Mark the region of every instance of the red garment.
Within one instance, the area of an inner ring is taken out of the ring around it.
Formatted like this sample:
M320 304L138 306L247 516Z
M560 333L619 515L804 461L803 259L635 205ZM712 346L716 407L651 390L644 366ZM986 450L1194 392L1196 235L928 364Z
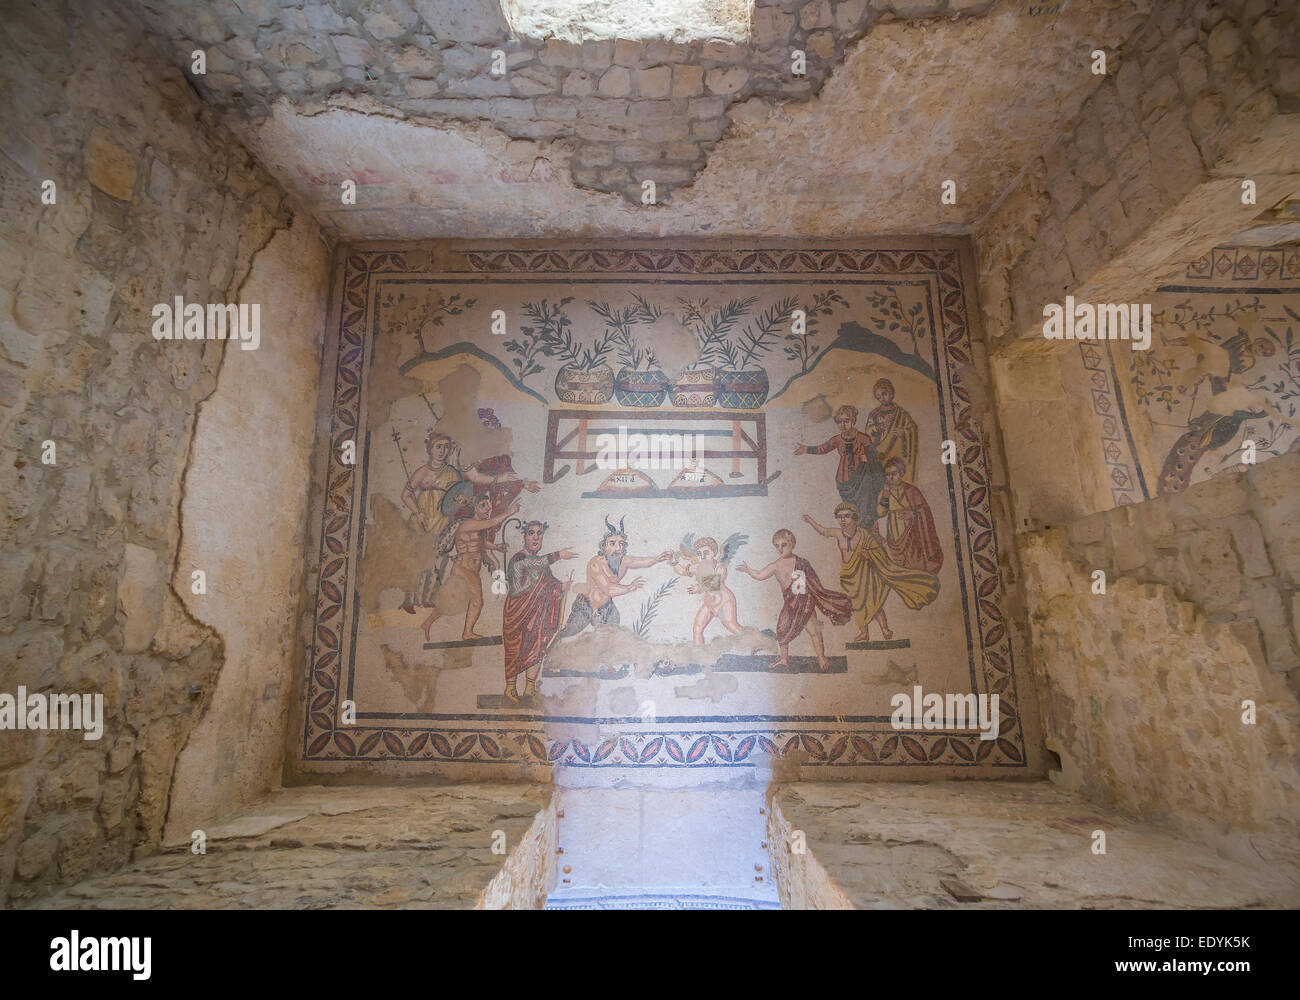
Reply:
M491 513L494 517L504 513L520 494L524 484L522 480L514 480L483 486L476 484L475 493L485 492L491 497L492 503ZM475 465L475 469L482 474L495 476L504 473L513 471L510 454L504 454L482 460ZM485 536L487 541L495 541L500 530L499 526L486 532Z
M809 454L824 454L834 451L838 452L840 459L836 474L837 483L849 483L856 469L868 461L868 455L875 455L875 443L869 434L855 430L852 442L847 442L842 435L837 433L821 445L814 446L806 449Z
M924 570L932 574L938 574L943 562L943 556L931 511L920 489L913 484L902 482L897 489L903 492L910 509L916 512L914 516L904 519L907 524L898 540L891 540L888 530L882 539L893 561L904 568ZM888 487L881 491L878 507L878 515L885 516L889 511L888 501L890 491Z
M531 588L521 593L509 595L505 601L503 617L503 636L505 676L508 681L530 669L541 660L561 625L561 607L564 595L563 586L547 568L543 570ZM512 565L527 556L523 551L516 553L511 560ZM553 562L555 554L543 558Z
M848 622L852 613L851 599L843 592L826 589L821 583L815 571L806 559L796 556L796 571L802 571L805 579L805 593L796 595L789 589L783 589L784 603L778 618L776 633L778 644L786 645L802 632L812 617L814 609L819 610L835 625L842 625Z

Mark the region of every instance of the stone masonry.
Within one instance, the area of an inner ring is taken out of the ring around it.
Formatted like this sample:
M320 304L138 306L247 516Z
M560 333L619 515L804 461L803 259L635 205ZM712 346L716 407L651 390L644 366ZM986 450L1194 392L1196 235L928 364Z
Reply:
M1133 301L1300 188L1300 8L1285 0L1238 0L1218 5L1199 0L1164 3L1110 63L1104 84L1087 100L1075 128L1026 165L1019 179L975 228L986 327L991 341L1041 337L1042 306L1072 293L1081 301ZM1243 205L1241 181L1248 177L1257 183L1257 206Z
M140 7L154 31L172 40L169 56L187 66L195 49L207 53L207 74L193 77L196 86L213 104L256 119L268 116L276 99L287 99L301 107L325 107L338 98L363 99L400 117L490 123L513 138L573 141L572 178L579 187L620 193L640 204L643 180L654 180L660 200L674 188L691 183L729 123L727 108L753 97L803 101L816 94L848 48L880 22L898 19L958 18L981 14L993 1L756 0L750 37L744 45L722 39L664 40L528 38L515 36L495 0L386 1L361 8L346 0L309 0L277 6L218 2L201 8L151 0ZM794 50L805 54L806 72L796 77L791 70ZM494 50L503 53L502 73L492 72Z
M556 877L556 812L552 790L536 786L479 784L440 789L334 789L307 787L281 790L207 826L201 854L190 836L116 873L88 880L40 900L36 907L60 909L321 909L539 909Z
M160 68L137 22L105 5L13 6L1 23L0 187L6 209L0 231L0 344L0 667L5 691L103 692L106 718L101 741L86 741L76 732L6 732L0 743L0 898L23 899L119 864L159 843L178 754L209 701L226 653L222 637L190 614L172 576L190 578L176 563L182 538L181 500L198 408L216 389L226 342L157 343L150 336L152 306L181 294L187 302L235 302L261 251L277 234L293 232L299 260L324 251L307 216L297 219L284 192L214 120L177 71ZM292 608L297 595L287 586L269 600ZM45 179L55 181L55 203L40 200ZM42 462L45 441L55 443L54 464Z
M1300 540L1296 535L1298 453L1273 459L1244 473L1227 472L1178 494L1098 513L1062 528L1020 536L1033 657L1041 688L1048 747L1061 757L1057 783L1136 816L1161 819L1239 855L1295 860L1300 808L1300 697L1300 642ZM1092 593L1094 570L1106 573L1106 594ZM1245 700L1255 703L1255 723L1242 722Z
M1111 807L1095 807L1045 783L940 782L923 785L796 783L775 785L769 792L768 838L772 851L772 870L785 909L1089 909L1246 908L1295 906L1300 894L1294 868L1282 869L1254 855L1235 861ZM1105 854L1093 853L1096 830L1106 834ZM802 833L802 852L791 849Z

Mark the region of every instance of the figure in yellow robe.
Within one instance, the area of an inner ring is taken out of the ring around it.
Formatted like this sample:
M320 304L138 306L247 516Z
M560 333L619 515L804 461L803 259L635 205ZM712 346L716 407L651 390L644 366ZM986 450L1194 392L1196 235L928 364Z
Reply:
M873 394L879 405L869 413L866 421L867 431L872 436L882 467L895 457L904 463L903 479L909 483L917 483L918 428L915 421L906 410L894 403L894 386L890 380L881 378L875 383Z
M875 533L860 526L858 512L852 504L842 503L835 510L836 528L825 528L806 515L804 520L823 536L835 538L840 547L842 562L840 573L841 590L848 595L861 630L853 642L870 641L870 622L877 621L886 640L893 638L884 611L884 605L890 593L896 593L910 609L915 610L933 603L939 592L939 579L932 573L900 566L891 559L882 541Z
M410 476L402 494L402 502L412 514L412 523L432 539L435 545L442 537L451 520L451 516L442 512L441 504L448 491L465 477L449 459L455 445L450 436L430 430L426 440L427 462L416 468ZM437 586L437 574L432 568L419 572L413 591L406 592L402 609L414 615L416 607L433 607Z

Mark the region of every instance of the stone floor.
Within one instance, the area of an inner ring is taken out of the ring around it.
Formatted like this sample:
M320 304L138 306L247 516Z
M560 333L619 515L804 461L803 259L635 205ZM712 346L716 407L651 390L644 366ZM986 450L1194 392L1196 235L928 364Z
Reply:
M771 791L768 831L783 908L1278 908L1300 906L1300 872L1266 864L1250 865L1223 858L1210 849L1088 803L1047 783L967 782L867 784L799 783L777 786ZM1106 854L1093 854L1094 830L1104 830ZM791 851L795 830L805 833L806 854Z
M91 878L31 904L45 909L462 908L541 908L555 855L554 795L548 786L478 784L428 788L295 788L281 790L236 815L206 828L206 854L192 854L188 840L109 875ZM504 832L505 853L493 853L495 832Z
M1046 783L960 781L925 783L796 783L772 785L765 805L762 791L704 789L651 794L632 793L627 802L591 801L601 815L586 820L582 793L526 784L391 788L287 788L206 829L206 854L194 854L186 840L109 875L90 878L30 905L46 909L345 908L764 909L781 908L1271 908L1300 906L1300 871L1227 859L1204 846L1083 801ZM714 844L735 863L735 878L713 848L688 856L688 841ZM768 854L763 886L747 885L756 856ZM563 843L571 884L557 885L557 847ZM1092 852L1096 830L1105 831L1105 854ZM736 837L718 837L718 826L736 827Z

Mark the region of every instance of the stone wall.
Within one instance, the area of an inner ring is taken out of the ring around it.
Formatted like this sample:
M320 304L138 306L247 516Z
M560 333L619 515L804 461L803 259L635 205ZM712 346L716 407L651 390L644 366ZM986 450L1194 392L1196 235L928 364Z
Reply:
M581 187L621 193L639 205L642 179L654 179L663 192L692 181L727 124L727 106L754 96L806 99L816 93L849 46L881 20L964 16L988 8L989 1L889 3L858 0L757 0L749 38L648 39L516 36L497 0L452 3L387 1L358 12L338 0L311 0L249 9L222 4L203 9L163 2L144 3L144 15L159 35L173 39L173 55L184 65L195 48L207 51L207 72L195 84L218 103L238 103L241 115L265 118L279 97L307 105L344 93L427 117L489 122L515 139L573 139L572 178ZM806 73L792 76L791 52L805 52ZM651 31L672 33L673 25L657 16ZM501 72L491 72L494 50L505 54Z
M183 835L204 819L263 794L282 770L286 714L295 671L302 667L301 645L295 641L296 612L301 606L307 519L306 492L315 432L314 411L329 282L328 261L315 226L298 224L276 234L261 252L242 287L241 300L261 303L263 340L257 351L230 350L221 365L215 393L204 402L195 434L182 510L185 530L173 583L193 618L217 629L225 641L223 668L210 705L179 759L168 818L169 828ZM208 594L192 596L187 582L194 567L206 571Z
M1223 474L1172 496L1098 513L1062 528L1019 536L1033 653L1042 698L1047 746L1061 757L1057 783L1142 817L1164 820L1237 853L1295 859L1300 801L1300 712L1296 625L1300 622L1300 539L1295 532L1300 506L1295 490L1300 456L1292 453L1247 471ZM1255 702L1256 724L1242 724L1244 700ZM1106 573L1106 594L1093 594L1093 571Z
M501 872L495 876L475 902L474 909L542 909L557 879L558 830L556 796L547 788L518 791L514 788L500 788L494 790L501 801L511 798L541 798L545 803L525 832L512 843L507 839L509 854Z
M550 788L522 785L462 784L440 788L330 789L310 786L279 790L205 826L205 853L194 854L188 831L155 854L137 860L112 874L95 876L31 902L31 908L73 910L290 909L538 909L543 906L556 869L556 800Z
M132 18L97 4L9 4L1 30L0 188L3 192L0 385L0 691L103 692L106 721L101 741L85 741L78 732L0 733L0 899L20 900L117 864L159 843L178 754L207 705L231 643L199 619L203 613L172 579L189 581L189 568L178 561L183 534L201 544L200 526L182 521L181 509L188 464L208 452L190 442L201 401L241 392L220 378L223 358L242 354L232 372L262 364L292 392L301 392L297 367L310 362L320 323L312 309L274 314L273 305L318 293L282 264L273 277L282 285L263 311L260 351L227 353L225 342L156 341L150 336L154 303L236 301L262 249L283 231L272 257L289 250L302 263L324 253L307 222L294 222L284 194L225 131L213 123L179 72L165 68ZM220 491L238 501L252 480L267 505L301 503L292 461L271 475L252 476L236 462L222 468ZM291 613L294 593L282 576L253 596L271 619ZM221 506L233 539L263 510ZM45 179L55 182L56 203L41 203ZM55 442L55 464L42 464L44 441ZM274 428L234 427L247 435L272 436ZM270 457L275 447L265 443L247 454Z
M1110 302L1135 300L1258 214L1300 188L1300 105L1296 98L1300 67L1300 9L1285 0L1235 0L1223 3L1183 0L1159 5L1142 28L1108 59L1105 82L1089 97L1072 128L1026 168L976 228L984 314L990 338L1041 337L1042 307L1071 293L1084 302L1091 290L1104 289ZM1242 205L1242 178L1257 182L1257 206Z
M1300 63L1300 35L1295 4L1263 1L1220 3L1185 1L1158 5L1144 26L1117 51L1108 51L1107 75L1062 137L1032 161L975 228L982 297L1019 527L1042 528L1117 504L1110 476L1119 462L1106 463L1094 441L1100 412L1092 404L1092 390L1116 391L1110 378L1078 367L1078 344L1045 342L1042 337L1043 307L1072 295L1080 302L1144 302L1166 280L1181 280L1194 260L1251 225L1256 216L1300 189L1300 112L1295 96ZM1256 182L1256 205L1242 204L1242 179ZM1117 474L1135 476L1131 461Z
M255 7L148 0L140 5L173 62L188 71L195 48L208 53L207 73L192 80L274 175L336 236L351 239L518 236L759 234L770 236L958 232L983 215L1029 160L1054 140L1102 79L1088 72L1088 50L1118 47L1145 18L1152 0L1092 0L1087 4L1028 4L1018 0L757 0L750 38L634 39L635 28L605 38L512 36L496 0L416 2L381 0L362 12L349 0L266 0ZM655 27L670 34L681 22L654 4ZM793 76L791 54L798 49L808 57L804 77ZM656 181L655 204L641 203L643 180ZM355 203L341 202L343 180L357 182ZM946 178L959 186L956 204L940 197ZM505 73L492 74L494 49L505 54Z
M1239 859L1221 857L1212 849L1150 823L1140 823L1116 809L1091 805L1045 782L933 782L922 785L791 783L769 788L768 830L774 877L785 909L1020 909L1288 908L1300 900L1295 866L1251 854ZM1093 853L1097 830L1105 835L1105 853Z
M1300 109L1295 98L1300 46L1293 3L1189 1L1158 5L1142 28L1108 58L1107 75L1060 140L1031 162L975 229L982 300L1004 442L1048 746L1061 757L1060 783L1140 816L1162 819L1237 853L1291 854L1300 779L1295 771L1296 672L1294 534L1297 500L1281 485L1296 472L1296 455L1278 457L1247 472L1226 471L1181 493L1141 502L1233 465L1223 456L1243 434L1194 434L1221 414L1262 440L1277 411L1253 380L1268 367L1260 323L1222 316L1247 289L1236 270L1220 271L1208 248L1228 241L1300 187ZM1080 302L1154 302L1156 348L1185 345L1173 378L1153 379L1154 350L1132 363L1129 346L1044 341L1043 307L1071 295ZM1200 275L1218 311L1189 335L1178 319L1210 302L1180 307ZM1182 444L1206 467L1168 474ZM1156 381L1173 384L1169 407L1149 405ZM1241 332L1247 341L1243 357L1232 357L1219 343ZM1265 294L1265 313L1279 314L1284 338L1283 295ZM1242 700L1257 703L1257 725L1241 724ZM1107 572L1107 596L1091 594L1092 572ZM1242 204L1242 179L1255 181L1257 205ZM1279 286L1277 270L1251 284Z

